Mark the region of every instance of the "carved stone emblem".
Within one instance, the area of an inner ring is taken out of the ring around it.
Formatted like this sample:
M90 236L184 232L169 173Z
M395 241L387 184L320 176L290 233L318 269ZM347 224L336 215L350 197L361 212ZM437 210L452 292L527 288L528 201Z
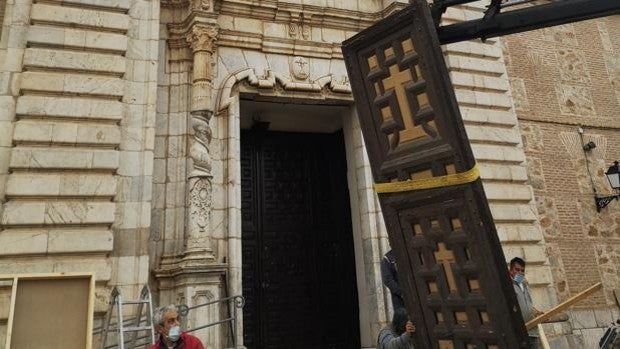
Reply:
M292 59L291 66L291 73L296 79L303 80L307 79L309 76L309 62L305 58L300 56L297 56Z
M208 222L210 214L212 193L212 185L210 181L204 178L200 178L194 182L194 186L190 188L190 215L193 219L192 220L198 227L190 227L190 229L197 228L198 232L202 233L206 232L208 226Z

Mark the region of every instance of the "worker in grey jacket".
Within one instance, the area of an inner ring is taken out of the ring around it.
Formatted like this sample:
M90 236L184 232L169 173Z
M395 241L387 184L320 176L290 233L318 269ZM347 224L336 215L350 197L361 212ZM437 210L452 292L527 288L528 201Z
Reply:
M394 314L391 325L381 330L378 336L378 340L377 349L410 349L414 348L413 343L413 335L415 332L415 327L408 317L407 311L403 308L398 308L394 310Z
M535 308L533 304L528 283L525 277L525 261L519 257L515 257L510 262L510 267L509 272L513 282L513 286L524 321L527 322L531 320L542 313L542 312ZM532 349L538 349L539 345L538 334L535 328L528 332Z

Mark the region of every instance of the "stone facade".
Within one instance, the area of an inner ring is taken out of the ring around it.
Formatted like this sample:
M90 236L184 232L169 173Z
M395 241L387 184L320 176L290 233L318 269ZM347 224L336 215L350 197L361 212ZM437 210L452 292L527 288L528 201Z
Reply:
M82 1L66 7L61 3L39 3L19 0L6 2L0 49L0 207L0 273L24 273L90 271L96 274L96 313L100 314L106 310L111 285L118 285L126 296L133 298L149 279L148 237L150 228L157 74L159 3L150 1ZM6 289L2 289L2 319L6 319L7 302Z
M150 283L157 303L198 304L242 293L240 133L241 119L248 116L241 103L243 95L293 104L329 104L337 108L345 139L355 252L362 347L374 347L375 335L389 317L388 295L381 284L379 261L389 247L340 49L340 42L404 5L407 1L366 1L300 0L262 2L239 0L146 1L88 0L37 3L29 0L7 0L0 47L0 273L94 271L97 279L96 318L103 315L111 286L120 286L125 298L134 298L142 284ZM528 276L537 305L545 309L603 278L606 292L581 304L590 308L613 303L612 290L618 286L618 221L612 206L601 214L596 214L575 124L585 125L585 137L598 145L588 158L597 188L606 189L602 174L617 150L614 113L620 110L619 21L614 17L497 39L449 44L444 49L450 74L506 257L521 256L528 260ZM615 313L599 309L573 311L570 322L547 326L550 334L576 334L575 338L559 337L556 343L589 343ZM224 307L212 306L189 313L188 326L217 321L225 316ZM209 348L223 348L230 344L229 332L223 327L197 332ZM480 17L485 5L477 4L449 10L444 17L446 23ZM0 310L0 344L4 335L7 312ZM0 288L0 309L7 309L8 290ZM237 325L239 339L243 328L241 320Z
M618 309L613 290L618 288L619 215L615 201L598 214L594 201L594 190L600 195L610 195L611 189L603 174L618 156L619 133L617 116L620 109L618 63L620 48L620 20L616 15L607 18L577 23L509 36L503 39L505 55L509 57L507 67L528 165L529 182L533 188L542 229L558 301L562 301L597 282L603 281L604 290L579 303L571 314L573 340L581 347L596 347L605 326L618 317ZM585 143L593 141L597 147L584 154L581 136ZM583 137L579 133L579 127L583 128Z

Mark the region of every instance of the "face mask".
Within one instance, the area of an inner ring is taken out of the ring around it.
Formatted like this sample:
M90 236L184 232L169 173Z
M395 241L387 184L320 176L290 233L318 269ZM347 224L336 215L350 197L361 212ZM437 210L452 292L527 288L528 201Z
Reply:
M181 332L180 326L174 326L169 329L167 338L172 342L176 342L179 340Z
M524 275L520 273L517 273L514 277L513 279L515 282L520 284L521 283L524 281Z

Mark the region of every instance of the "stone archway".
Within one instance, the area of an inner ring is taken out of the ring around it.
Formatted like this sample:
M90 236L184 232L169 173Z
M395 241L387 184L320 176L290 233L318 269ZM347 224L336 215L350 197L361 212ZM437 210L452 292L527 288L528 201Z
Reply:
M285 74L269 71L262 77L257 76L253 68L244 68L227 76L218 91L214 119L214 139L226 143L221 145L228 152L219 156L220 160L214 160L214 167L220 166L228 170L221 189L225 202L225 224L227 228L222 234L226 248L229 274L229 288L231 294L242 294L241 221L241 195L240 150L241 89L243 94L265 95L294 104L320 100L338 101L349 106L348 111L343 116L343 126L347 156L349 191L350 195L356 266L358 299L360 310L360 323L362 346L374 345L374 335L386 319L385 299L381 282L381 278L375 263L365 263L365 260L378 262L385 251L389 248L381 217L379 206L372 188L372 178L364 151L358 122L354 109L351 105L352 98L348 81L336 82L330 74L318 79L311 83L293 81ZM241 335L243 326L241 320L237 326L237 331ZM304 98L299 98L299 92L304 92ZM373 285L370 290L368 285Z

